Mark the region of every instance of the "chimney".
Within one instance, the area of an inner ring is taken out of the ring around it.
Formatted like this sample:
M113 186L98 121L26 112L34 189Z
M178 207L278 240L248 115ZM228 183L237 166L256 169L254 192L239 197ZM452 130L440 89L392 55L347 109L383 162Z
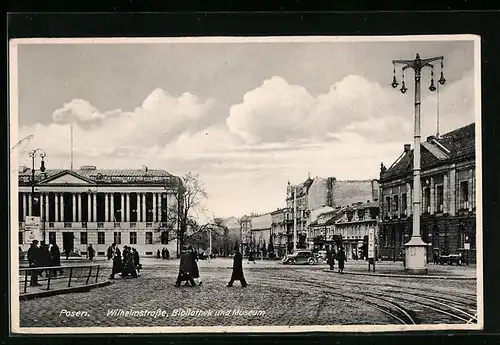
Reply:
M410 152L411 148L411 144L404 144L404 152Z

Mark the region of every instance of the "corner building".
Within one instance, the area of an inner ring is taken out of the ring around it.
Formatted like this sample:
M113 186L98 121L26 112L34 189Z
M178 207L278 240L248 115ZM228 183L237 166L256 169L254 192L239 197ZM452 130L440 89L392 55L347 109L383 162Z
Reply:
M421 191L421 227L420 232L423 241L429 244L427 255L428 261L432 261L432 251L451 254L465 252L471 262L475 262L476 250L476 177L475 154L475 125L471 124L438 137L431 136L421 143ZM380 175L380 204L381 214L379 228L379 241L378 250L382 259L403 260L404 244L409 241L412 232L413 178L413 151L408 143L404 148L402 155L387 169L382 165Z
M169 245L169 249L174 244L169 242L168 236L178 228L177 216L180 205L178 201L182 191L182 179L162 170L122 170L98 169L93 166L87 166L77 170L47 170L43 173L35 171L35 193L32 195L32 184L31 169L22 167L19 173L19 245L25 249L29 247L24 238L24 228L26 216L40 216L42 237L49 244L57 243L62 251L68 249L74 253L85 255L88 245L92 244L98 256L106 255L107 247L115 242L121 247L126 244L135 247L141 255L155 255L157 250Z

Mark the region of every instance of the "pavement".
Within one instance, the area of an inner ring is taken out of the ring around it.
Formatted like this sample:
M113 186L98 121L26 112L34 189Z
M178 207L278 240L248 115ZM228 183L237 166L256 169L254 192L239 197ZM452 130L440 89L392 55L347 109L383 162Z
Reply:
M339 274L330 274L324 271L327 265L283 265L275 261L244 262L243 269L249 286L243 289L237 281L231 289L226 286L231 274L232 260L220 258L199 262L199 269L204 284L194 287L187 286L173 287L178 271L178 260L163 260L144 258L142 264L144 268L137 279L124 279L117 277L112 284L81 293L70 293L20 301L20 327L44 327L195 326L223 326L310 325L399 324L404 317L400 310L407 310L413 322L421 324L465 323L475 319L477 281L472 280L426 279L415 277ZM366 269L365 262L349 262L345 269L351 272ZM460 267L443 266L439 268L454 275L460 273ZM398 263L387 262L377 266L382 272L382 266L396 270ZM110 268L110 262L100 260L109 263L102 271L105 278ZM468 265L464 274L474 271L474 267Z

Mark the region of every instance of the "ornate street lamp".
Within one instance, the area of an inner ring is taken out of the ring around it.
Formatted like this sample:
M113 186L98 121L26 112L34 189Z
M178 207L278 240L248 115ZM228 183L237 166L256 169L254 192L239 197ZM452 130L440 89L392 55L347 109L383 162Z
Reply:
M414 179L413 184L413 220L412 237L405 245L407 249L405 257L406 262L405 269L410 272L415 273L427 273L427 269L426 250L429 245L422 240L420 232L421 198L420 192L421 188L421 182L420 178L421 170L420 164L421 160L420 152L421 108L421 71L426 67L431 68L431 84L429 88L430 91L435 91L434 78L434 66L430 63L441 60L441 75L438 81L442 86L446 81L443 72L443 56L421 59L417 52L415 60L393 60L393 78L392 87L395 88L398 86L395 75L395 68L396 64L403 65L402 70L402 74L403 78L401 92L404 94L407 90L404 84L404 73L407 68L413 68L415 75L415 109L414 136L413 175Z
M32 196L34 196L35 190L35 159L38 155L41 159L40 170L42 173L46 171L44 159L46 156L45 150L38 148L28 151L28 155L32 160L32 173L31 182L32 192ZM43 209L44 211L43 202L43 197L40 191L39 195L40 213L40 220L43 230L43 239L44 245L46 239L44 219Z

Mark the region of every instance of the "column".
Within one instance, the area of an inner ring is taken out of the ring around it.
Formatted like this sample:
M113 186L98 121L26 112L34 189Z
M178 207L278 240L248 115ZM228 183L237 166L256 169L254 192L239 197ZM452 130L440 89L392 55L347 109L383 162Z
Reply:
M77 197L78 201L78 217L77 221L81 222L82 220L82 197L81 193L78 193Z
M93 222L97 222L97 193L94 193L93 196L93 205L92 220Z
M45 201L44 205L45 207L44 220L47 221L49 220L49 195L47 192L45 195Z
M140 193L137 193L137 201L136 210L137 218L137 222L141 222L141 205L140 201L141 201Z
M120 217L120 221L123 222L125 221L125 194L123 193L121 193L121 202Z
M126 217L125 221L129 222L130 220L130 193L126 193Z
M32 216L32 193L28 193L28 216Z
M45 196L45 194L39 193L39 212L41 221L43 220L44 212L43 207L44 203L43 200Z
M23 205L23 221L25 221L28 214L27 203L27 198L26 193L22 193Z
M142 206L142 218L143 222L146 222L146 193L142 193L142 197L143 201Z
M63 222L65 221L64 212L64 202L63 193L60 193L60 221Z
M105 193L105 222L109 222L109 198L108 193Z
M155 193L153 193L153 222L157 222L157 194Z
M433 177L431 177L430 180L430 214L434 214L435 212L435 181Z
M88 193L87 196L88 201L87 202L87 212L88 214L87 221L90 222L92 221L92 197L90 193Z
M110 193L110 220L111 222L115 222L116 221L115 216L114 197L114 193Z
M72 222L76 222L77 220L77 207L76 203L77 197L76 199L76 194L72 193Z
M158 196L158 211L159 209L158 220L160 222L162 222L162 193L159 193Z
M443 176L443 213L448 213L449 211L449 189L450 191L449 185L449 181L448 172L445 172Z
M407 186L407 198L406 203L407 209L406 213L408 217L409 216L411 215L413 210L412 207L412 190L411 185L408 181Z
M468 203L468 210L471 211L472 211L473 205L473 201L474 199L473 192L473 168L469 169L468 184L468 192L469 196Z
M55 209L55 222L59 222L60 220L60 216L59 218L60 213L59 200L59 193L54 193Z
M456 182L456 171L454 167L450 172L449 181L449 211L450 215L455 215L456 211Z

